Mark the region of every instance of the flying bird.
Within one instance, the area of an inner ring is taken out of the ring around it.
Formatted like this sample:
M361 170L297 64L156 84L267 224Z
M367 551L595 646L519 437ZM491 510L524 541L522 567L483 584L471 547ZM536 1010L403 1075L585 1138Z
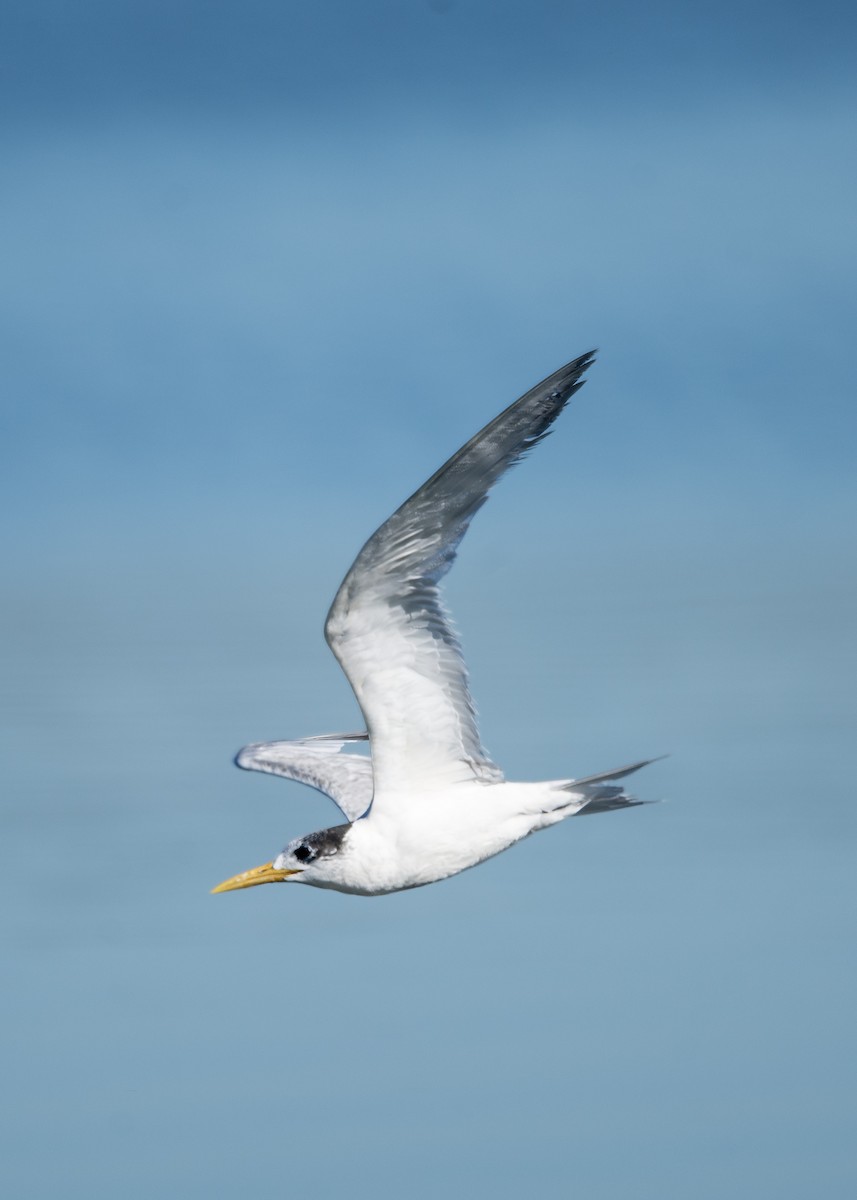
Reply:
M343 580L327 616L324 635L352 687L365 720L367 731L252 744L237 753L237 766L302 782L328 795L343 813L346 822L294 839L272 861L232 877L212 890L222 892L276 882L300 883L360 895L385 894L433 883L479 864L535 832L570 817L640 805L617 781L655 760L645 760L583 778L536 782L508 782L481 743L461 647L440 595L439 584L452 565L464 533L494 484L547 435L594 359L592 351L562 367L516 401L465 444L368 539Z

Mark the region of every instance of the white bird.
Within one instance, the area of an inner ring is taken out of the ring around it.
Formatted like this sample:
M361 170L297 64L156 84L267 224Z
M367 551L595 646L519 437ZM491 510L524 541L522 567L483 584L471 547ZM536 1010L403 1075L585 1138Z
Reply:
M274 882L297 882L359 895L378 895L429 884L479 864L532 833L570 817L642 804L614 782L655 760L649 759L585 778L523 783L507 781L481 744L460 644L441 600L438 585L451 566L462 538L495 482L546 435L594 360L591 352L567 364L524 395L479 432L395 512L365 544L341 584L327 617L324 636L352 686L369 732L253 744L241 750L234 761L242 768L272 773L311 785L335 801L348 822L292 840L273 861L230 878L213 890L220 892ZM368 740L372 757L347 752Z

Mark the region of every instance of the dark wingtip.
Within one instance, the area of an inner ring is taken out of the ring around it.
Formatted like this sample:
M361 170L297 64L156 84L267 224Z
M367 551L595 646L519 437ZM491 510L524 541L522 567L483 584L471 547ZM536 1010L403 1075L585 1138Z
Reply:
M232 759L232 764L240 769L245 770L249 769L246 765L246 759L242 762L242 758L251 747L249 746L244 746L236 752Z
M581 377L596 360L595 355L597 351L591 350L579 356L562 368L555 374L566 377L567 381L562 390L567 392L569 396L579 389L586 380Z
M596 361L597 348L592 350L588 351L569 362L563 370L570 372L583 372Z
M564 404L585 382L580 376L595 362L595 351L589 351L572 360L544 379L522 399L526 400L537 395L547 395L552 401L560 401Z
M598 348L594 348L578 357L569 364L569 369L574 368L583 371L597 361L596 356L598 352Z

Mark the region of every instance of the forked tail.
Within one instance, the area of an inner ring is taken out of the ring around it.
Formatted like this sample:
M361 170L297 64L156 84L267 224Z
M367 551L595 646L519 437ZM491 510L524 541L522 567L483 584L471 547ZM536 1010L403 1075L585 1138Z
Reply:
M623 786L609 782L621 779L666 756L661 756L648 760L644 760L609 771L570 781L562 786L562 790L572 794L569 800L569 807L573 809L571 815L585 815L615 810L654 802L640 799L626 792Z

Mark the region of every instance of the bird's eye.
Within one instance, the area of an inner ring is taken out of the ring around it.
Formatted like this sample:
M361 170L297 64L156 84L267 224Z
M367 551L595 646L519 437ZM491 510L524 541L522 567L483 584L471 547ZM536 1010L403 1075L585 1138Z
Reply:
M310 847L300 844L293 852L294 857L299 861L305 862L309 860L313 857L313 853Z

